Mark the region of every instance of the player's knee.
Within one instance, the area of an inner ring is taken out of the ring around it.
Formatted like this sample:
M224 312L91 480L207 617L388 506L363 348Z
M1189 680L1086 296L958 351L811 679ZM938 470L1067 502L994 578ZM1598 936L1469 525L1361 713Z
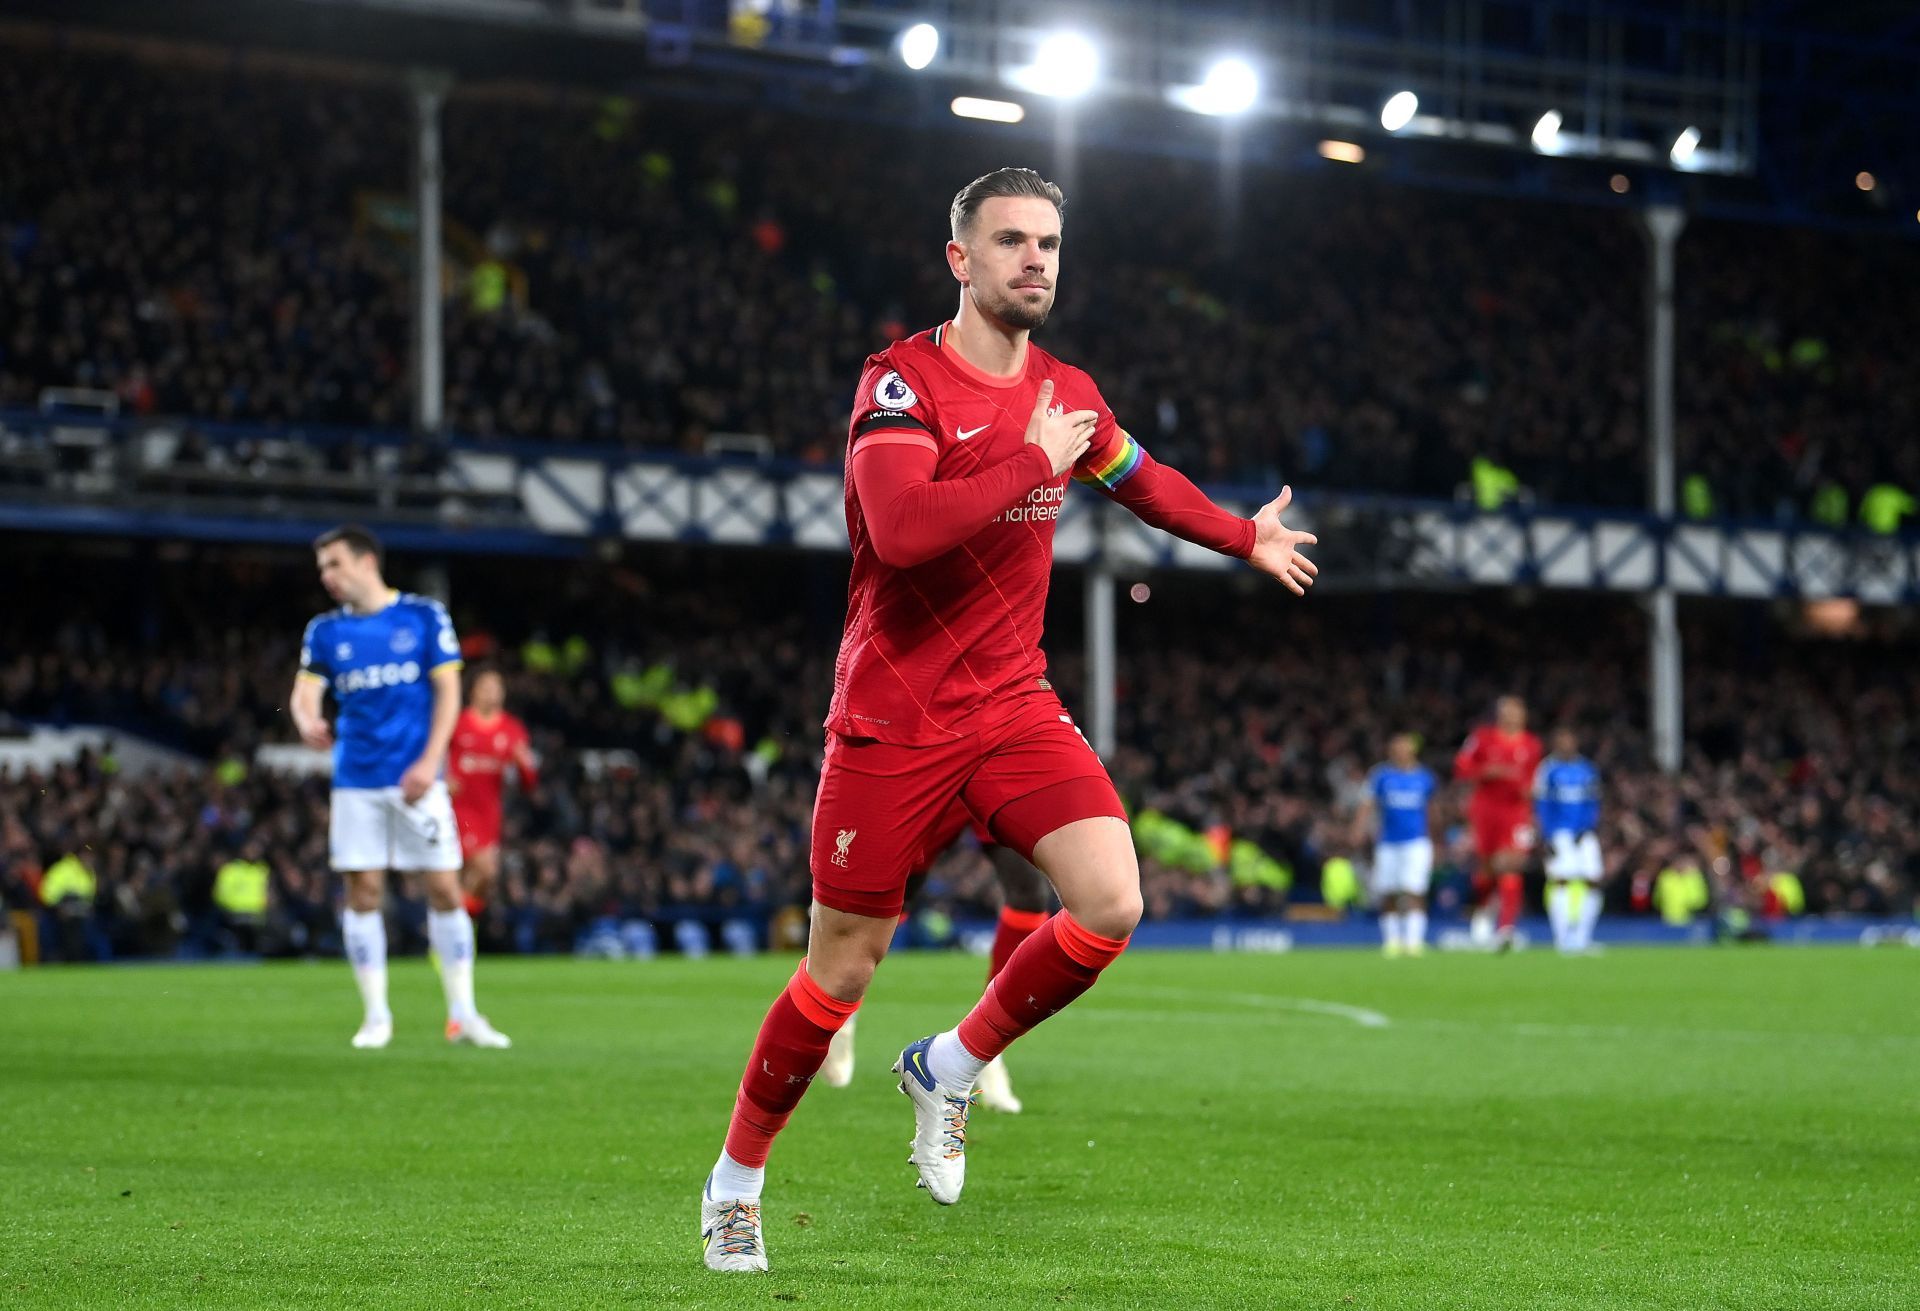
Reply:
M458 909L464 904L459 874L455 871L435 871L426 875L423 881L425 897L432 910L442 912Z
M378 911L382 908L384 884L380 873L371 871L353 871L346 873L344 877L346 888L345 900L348 908L356 912Z
M813 980L831 996L844 1001L857 1001L863 998L880 961L885 956L893 936L894 921L835 914L816 904L806 959L806 971Z
M816 953L810 951L807 961L807 972L828 995L842 1001L858 1001L863 999L877 969L878 959L855 953L835 953L823 959L816 959Z
M1088 930L1103 937L1119 939L1130 936L1142 918L1144 907L1139 888L1136 886L1116 891L1082 910L1075 910L1074 917Z

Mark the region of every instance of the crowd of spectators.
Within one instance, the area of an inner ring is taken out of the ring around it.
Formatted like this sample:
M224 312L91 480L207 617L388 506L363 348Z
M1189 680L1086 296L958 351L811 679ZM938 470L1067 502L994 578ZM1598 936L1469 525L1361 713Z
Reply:
M1572 724L1607 781L1602 838L1614 912L1645 910L1652 878L1665 867L1698 863L1731 902L1782 870L1798 874L1811 913L1911 913L1920 876L1920 821L1911 800L1920 777L1920 680L1909 637L1817 641L1711 614L1690 622L1686 768L1670 778L1652 767L1643 727L1641 624L1628 605L1390 597L1286 607L1215 581L1123 614L1119 745L1108 763L1132 810L1253 843L1285 877L1249 879L1227 865L1143 860L1149 916L1267 915L1318 897L1327 860L1368 856L1352 820L1365 774L1394 730L1419 732L1427 762L1447 778L1452 750L1502 690L1526 695L1537 727ZM520 593L545 577L529 565L515 582L496 571L482 607L454 605L470 654L507 671L510 707L528 721L545 764L538 785L509 803L502 888L480 923L492 949L569 950L603 923L754 917L807 900L806 840L833 649L831 588L806 605L805 562L788 561L717 587L677 575L654 589L612 568L551 591L547 630L529 629ZM325 779L262 767L253 751L291 737L284 706L299 620L256 626L287 599L224 591L207 581L195 628L134 637L113 606L7 638L0 676L7 704L43 720L130 725L182 744L216 743L205 762L135 774L94 756L51 775L0 773L0 898L23 909L54 862L77 855L98 883L53 949L82 953L204 951L233 946L212 895L219 868L231 859L262 860L272 871L267 950L327 951L336 932L325 858ZM966 838L936 866L925 897L942 914L986 912L996 899L988 861ZM1082 699L1071 615L1056 616L1054 678L1072 706ZM1459 795L1444 800L1443 871L1464 871ZM209 655L203 629L233 621L227 644Z
M1062 296L1047 346L1093 370L1123 422L1160 454L1205 478L1449 497L1484 456L1545 502L1632 505L1644 497L1642 246L1623 212L1430 193L1330 165L1320 174L1249 172L1230 223L1210 165L1086 154L1069 201ZM958 128L935 149L903 129L704 105L486 86L458 89L445 110L445 193L454 257L447 301L447 423L459 435L705 451L718 434L748 434L779 455L837 459L852 385L865 353L950 313L955 290L941 260L945 199L961 182L1022 152ZM128 411L244 421L398 427L408 418L405 196L408 103L400 87L370 76L318 75L217 55L153 65L123 54L0 48L0 301L0 405L26 406L52 384L115 390ZM1901 328L1920 283L1920 255L1910 246L1696 222L1681 243L1680 458L1696 511L1853 518L1870 485L1920 488L1920 448L1909 441L1918 376Z

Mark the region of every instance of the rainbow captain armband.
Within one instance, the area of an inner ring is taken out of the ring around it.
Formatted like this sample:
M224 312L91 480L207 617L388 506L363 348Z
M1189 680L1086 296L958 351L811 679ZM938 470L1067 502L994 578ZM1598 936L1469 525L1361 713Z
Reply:
M1076 474L1077 481L1112 492L1137 472L1144 459L1144 451L1129 434L1119 430L1120 443L1111 455L1087 467L1087 472Z

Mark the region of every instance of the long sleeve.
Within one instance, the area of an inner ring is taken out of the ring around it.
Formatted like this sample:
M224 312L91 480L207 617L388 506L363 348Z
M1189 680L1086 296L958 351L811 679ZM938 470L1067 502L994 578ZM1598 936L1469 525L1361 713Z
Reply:
M853 477L866 530L880 561L894 568L908 568L931 560L958 546L1052 477L1052 466L1039 445L1025 445L1019 453L966 478L934 480L935 452L919 443L863 441L853 450Z
M1457 754L1454 763L1454 771L1457 780L1468 782L1478 782L1480 770L1479 736L1477 732L1470 735Z
M1251 555L1257 538L1254 524L1217 506L1179 471L1160 464L1107 415L1091 449L1075 466L1076 479L1098 489L1146 523L1183 539L1233 557L1245 559Z
M524 725L517 724L512 763L519 777L521 791L530 793L537 788L539 779L538 761L531 748L530 737Z
M1131 476L1107 493L1146 523L1186 540L1229 556L1246 560L1252 553L1256 539L1255 523L1221 508L1180 472L1159 462L1138 446L1139 464Z

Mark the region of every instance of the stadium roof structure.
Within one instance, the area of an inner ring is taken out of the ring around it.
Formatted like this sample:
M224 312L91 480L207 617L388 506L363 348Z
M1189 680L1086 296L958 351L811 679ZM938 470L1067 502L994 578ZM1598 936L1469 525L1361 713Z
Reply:
M1330 135L1361 148L1333 152L1411 184L1606 205L1675 201L1700 214L1920 235L1920 5L1896 0L1406 0L1283 0L1268 4L1149 0L1047 9L1046 27L1003 22L993 0L822 0L796 5L730 0L174 0L13 0L15 15L446 71L460 78L530 77L672 95L763 103L792 110L957 128L948 106L954 95L1012 97L1025 116L1018 126L966 124L966 131L1006 132L1030 141L1171 153L1269 168L1337 168L1318 147ZM1079 33L1097 62L1084 101L1013 90L1046 37ZM1174 104L1227 55L1244 83L1237 118L1188 112ZM897 56L901 33L925 21L942 35L917 72ZM1381 125L1381 105L1398 90L1414 91L1419 105L1394 132Z

